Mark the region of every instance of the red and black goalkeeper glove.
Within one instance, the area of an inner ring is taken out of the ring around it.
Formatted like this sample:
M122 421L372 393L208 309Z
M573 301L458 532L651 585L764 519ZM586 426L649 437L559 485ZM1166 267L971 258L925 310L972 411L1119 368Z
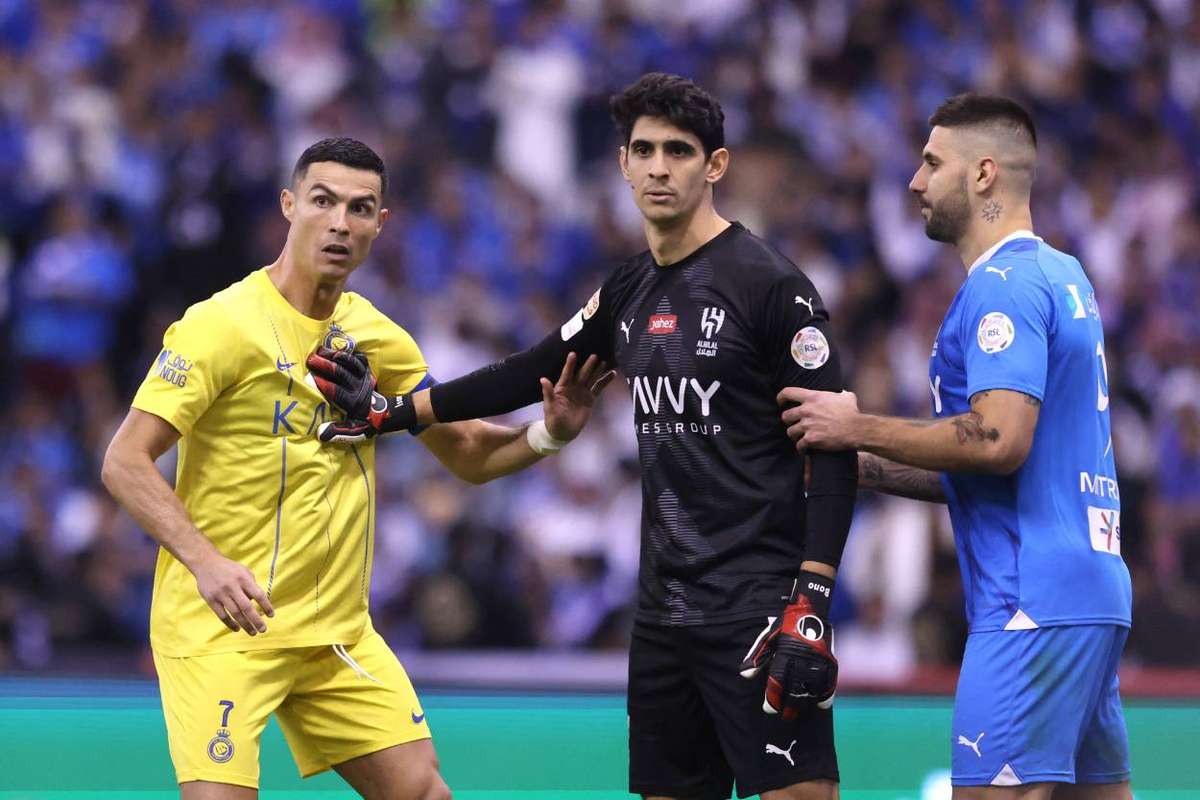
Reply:
M368 440L379 434L410 429L416 426L416 415L409 395L388 398L375 391L377 379L371 372L366 356L357 352L320 347L305 360L313 382L327 401L343 410L347 416L346 420L322 423L318 428L318 438L323 443L356 444Z
M741 666L741 675L748 679L756 676L766 666L768 670L763 709L770 714L781 713L785 720L795 719L802 711L814 704L823 709L831 707L836 689L838 666L833 653L833 630L827 619L833 582L831 578L810 572L801 572L793 587L788 603L781 616L773 619L754 644Z

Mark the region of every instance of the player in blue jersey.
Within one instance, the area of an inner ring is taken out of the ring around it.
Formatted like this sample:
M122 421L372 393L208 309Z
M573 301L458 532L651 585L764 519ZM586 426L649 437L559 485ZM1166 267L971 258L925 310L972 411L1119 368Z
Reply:
M928 237L954 245L968 271L934 342L929 375L935 419L914 421L859 413L855 396L786 388L780 395L786 425L799 448L860 450L860 486L948 503L956 538L970 631L958 686L951 743L954 798L1124 800L1130 797L1128 744L1118 691L1117 666L1132 618L1130 578L1120 554L1120 503L1110 430L1109 400L1102 326L1092 286L1078 261L1034 236L1029 203L1037 150L1033 121L1020 106L1004 98L966 94L949 99L929 119L932 131L910 188L919 199Z

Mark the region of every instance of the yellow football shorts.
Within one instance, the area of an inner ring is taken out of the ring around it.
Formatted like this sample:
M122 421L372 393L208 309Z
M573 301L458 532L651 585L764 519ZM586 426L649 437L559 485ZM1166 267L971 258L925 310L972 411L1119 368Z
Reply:
M270 715L275 713L303 778L348 760L392 746L431 737L425 715L405 670L379 634L372 631L356 644L226 653L179 658L155 655L170 750L179 783L201 780L258 788L260 738Z

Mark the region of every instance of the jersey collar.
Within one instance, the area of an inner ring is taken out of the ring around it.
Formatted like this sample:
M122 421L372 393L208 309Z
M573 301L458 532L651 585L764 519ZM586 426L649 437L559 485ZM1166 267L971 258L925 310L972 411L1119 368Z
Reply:
M1026 238L1031 238L1040 242L1045 240L1037 236L1030 230L1022 229L1013 232L998 241L987 250L978 258L973 263L968 269L968 275L972 273L975 269L990 259L1006 244L1017 239Z

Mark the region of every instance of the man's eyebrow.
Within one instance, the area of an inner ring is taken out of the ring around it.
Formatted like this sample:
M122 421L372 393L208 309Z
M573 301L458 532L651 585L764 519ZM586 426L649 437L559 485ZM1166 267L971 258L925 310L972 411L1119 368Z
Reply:
M316 191L320 191L330 195L335 199L340 199L337 193L327 185L321 182L316 182L309 188L309 193Z
M661 144L665 146L672 145L688 148L693 150L697 148L690 141L680 138L672 137L661 140ZM639 138L631 141L630 146L642 145L653 146L656 142L643 138Z
M310 193L318 190L330 195L336 200L341 200L340 196L331 188L327 185L321 182L316 182L309 189ZM366 202L377 203L377 196L373 191L368 192L351 197L351 202Z

